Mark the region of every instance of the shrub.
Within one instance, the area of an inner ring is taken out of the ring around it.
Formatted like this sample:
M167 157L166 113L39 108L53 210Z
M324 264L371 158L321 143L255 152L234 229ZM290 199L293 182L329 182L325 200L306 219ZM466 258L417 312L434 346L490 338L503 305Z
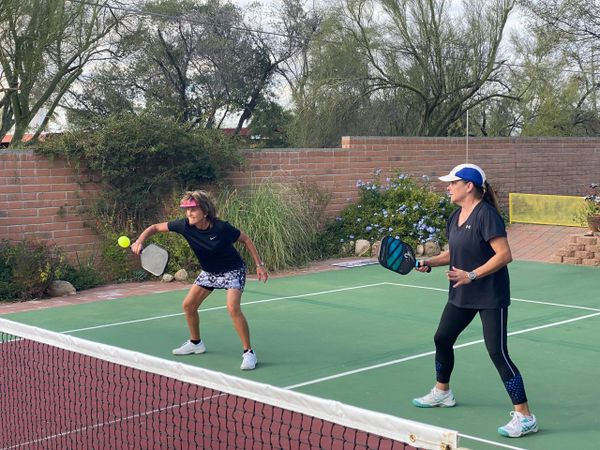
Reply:
M326 227L323 238L328 254L332 255L343 254L345 246L349 241L364 239L374 242L387 235L398 236L413 246L431 240L436 241L442 245L447 242L445 228L447 219L454 208L447 196L432 191L426 177L420 182L397 171L393 177L386 179L385 184L380 181L381 170L377 170L373 182L365 182L358 180L356 185L359 189L359 201L345 208L340 215Z
M43 243L25 241L13 243L3 240L0 244L0 300L29 300L42 297L45 291L52 281L61 278L66 265L64 257L60 251L54 247L50 247Z
M93 256L83 263L78 256L75 265L66 260L62 251L54 246L50 246L46 244L26 241L14 243L6 241L0 241L0 300L29 300L37 298L43 298L46 290L52 281L59 280L69 281L77 290L88 289L103 284L105 280L102 274L98 271Z
M280 270L302 266L312 260L322 257L322 252L319 245L320 219L329 198L313 186L299 184L295 186L280 185L267 182L243 192L239 190L222 192L219 197L220 215L250 236L269 270ZM254 262L243 246L240 250L251 271L255 270Z
M77 291L88 289L101 285L105 282L105 278L103 276L97 269L96 257L92 256L85 261L81 261L78 255L77 256L75 265L66 262L61 279L69 282L74 286Z
M103 185L104 190L90 209L93 216L98 220L110 218L114 221L113 229L125 228L128 223L142 224L155 222L162 213L163 200L172 192L218 180L231 168L240 163L241 159L235 147L235 142L217 130L191 130L184 125L173 120L146 114L117 114L101 120L93 129L68 132L44 141L36 151L43 154L65 158L87 169L88 173Z

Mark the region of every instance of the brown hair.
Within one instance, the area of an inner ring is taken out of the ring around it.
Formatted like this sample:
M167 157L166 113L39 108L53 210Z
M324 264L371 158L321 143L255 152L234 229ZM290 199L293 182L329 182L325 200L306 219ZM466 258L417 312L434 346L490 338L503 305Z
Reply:
M476 191L476 197L482 199L491 205L500 213L500 209L496 194L494 190L486 179L483 187L477 186L473 183L475 187Z
M185 192L181 200L182 201L195 200L199 208L206 214L206 218L212 223L217 219L217 212L216 207L213 200L211 196L208 192L200 190L191 191Z

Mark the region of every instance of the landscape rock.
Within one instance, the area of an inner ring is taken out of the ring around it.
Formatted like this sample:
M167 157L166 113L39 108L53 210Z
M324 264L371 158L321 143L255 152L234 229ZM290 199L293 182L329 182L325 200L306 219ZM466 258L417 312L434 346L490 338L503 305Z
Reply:
M378 257L381 246L381 241L378 241L374 242L371 248L371 256L374 257Z
M74 286L70 282L61 280L56 280L51 282L46 291L49 296L54 297L58 297L76 294L76 290Z
M438 243L434 241L427 241L424 245L424 255L429 257L437 255L441 253L440 247Z
M359 239L356 241L355 248L355 255L358 256L368 256L371 245L369 241L364 239Z
M188 277L188 273L185 269L181 269L176 272L174 277L176 281L186 281Z

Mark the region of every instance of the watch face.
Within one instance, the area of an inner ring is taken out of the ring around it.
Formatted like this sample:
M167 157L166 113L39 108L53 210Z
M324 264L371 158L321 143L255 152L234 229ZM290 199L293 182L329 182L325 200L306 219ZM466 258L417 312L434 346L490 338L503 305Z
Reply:
M468 278L472 281L476 279L477 276L475 272L469 272L468 274Z

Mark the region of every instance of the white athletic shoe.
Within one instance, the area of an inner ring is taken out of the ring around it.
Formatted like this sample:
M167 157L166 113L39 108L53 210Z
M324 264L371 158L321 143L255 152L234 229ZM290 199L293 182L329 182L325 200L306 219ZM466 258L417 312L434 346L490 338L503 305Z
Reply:
M498 433L503 436L515 438L523 436L530 433L534 433L538 431L536 419L534 415L528 416L516 411L513 411L509 414L513 417L510 422L503 426L498 428Z
M255 369L257 363L257 359L255 353L251 350L244 353L243 352L242 359L241 370L251 370Z
M198 344L194 344L189 340L182 345L178 348L172 350L173 355L179 355L200 354L206 352L206 348L202 340Z
M426 395L422 397L413 399L412 401L413 405L419 407L423 408L440 407L452 407L456 405L455 399L451 390L445 391L440 391L434 386L430 392Z

